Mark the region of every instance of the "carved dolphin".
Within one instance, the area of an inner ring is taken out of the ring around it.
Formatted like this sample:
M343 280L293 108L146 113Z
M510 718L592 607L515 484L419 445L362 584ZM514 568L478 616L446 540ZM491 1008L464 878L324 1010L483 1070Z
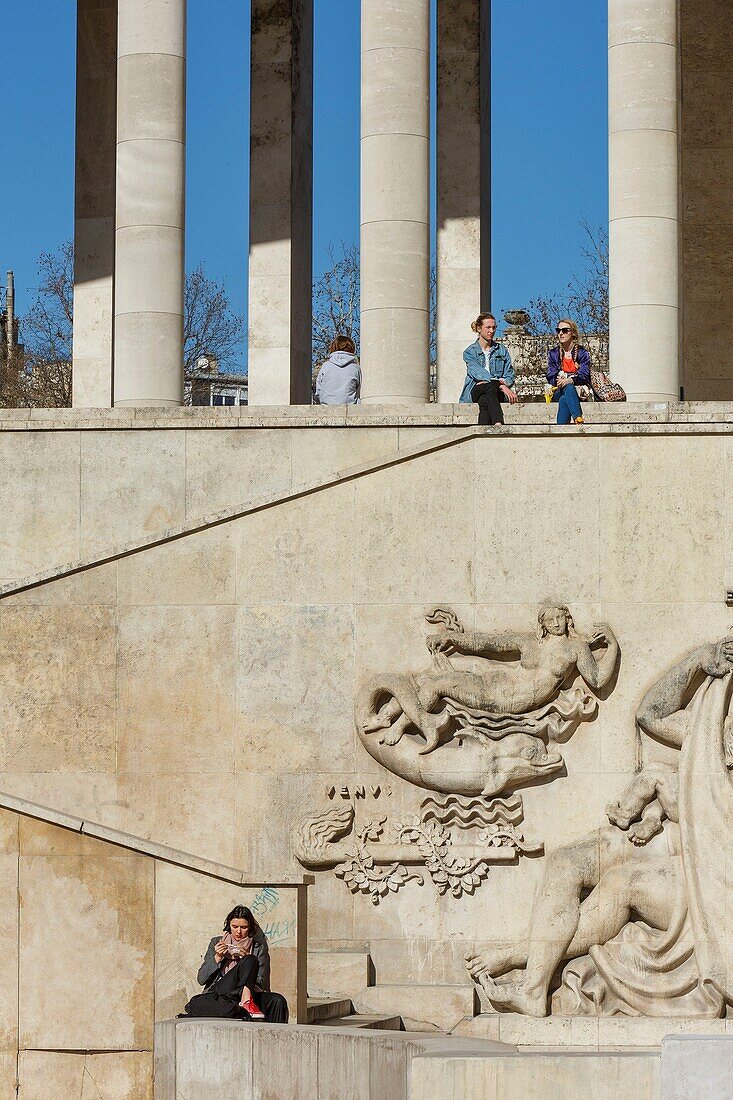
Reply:
M394 746L381 741L378 734L365 732L357 721L357 733L361 742L372 757L391 772L420 787L438 792L489 797L544 778L561 770L564 764L562 756L552 744L547 748L539 737L521 733L511 733L496 741L464 734L454 738L423 756L424 739L408 732Z

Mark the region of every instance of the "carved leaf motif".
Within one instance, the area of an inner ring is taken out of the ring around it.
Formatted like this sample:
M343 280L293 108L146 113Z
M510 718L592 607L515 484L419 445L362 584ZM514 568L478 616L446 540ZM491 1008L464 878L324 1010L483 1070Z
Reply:
M425 821L415 819L399 827L398 838L401 842L414 843L425 861L426 867L439 894L444 895L449 889L454 897L459 898L464 893L471 894L480 883L488 874L488 868L482 856L472 860L452 855L449 850L452 840L450 833L437 821Z
M362 842L377 842L384 831L384 824L387 817L383 817L375 821L368 822L363 828L359 830L357 835Z
M358 833L359 840L356 851L335 870L336 876L342 878L352 893L361 893L369 895L373 904L378 905L381 898L386 896L389 892L396 892L408 882L414 880L423 885L423 877L415 872L410 873L404 867L395 863L381 870L376 868L375 861L365 845L366 839L377 839L383 831L382 822L371 823Z

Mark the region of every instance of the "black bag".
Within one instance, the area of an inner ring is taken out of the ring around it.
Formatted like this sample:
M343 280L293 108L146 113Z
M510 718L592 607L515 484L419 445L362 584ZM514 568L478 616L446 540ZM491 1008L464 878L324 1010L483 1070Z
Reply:
M201 1017L246 1020L250 1019L249 1014L241 1008L237 1000L214 992L205 992L193 996L185 1007L185 1014L190 1017Z

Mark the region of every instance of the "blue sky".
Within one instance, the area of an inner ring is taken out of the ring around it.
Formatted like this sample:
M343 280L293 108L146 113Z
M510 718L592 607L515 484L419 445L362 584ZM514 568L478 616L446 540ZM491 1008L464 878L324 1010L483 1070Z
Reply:
M493 310L516 308L541 292L561 291L582 263L582 217L595 227L607 222L607 114L606 1L597 0L494 0L492 65L493 237ZM4 12L5 91L12 108L3 126L5 170L0 177L0 283L7 267L15 270L20 313L30 304L36 286L36 257L73 235L73 187L75 4L73 0L24 0ZM187 191L187 267L204 260L211 275L225 279L235 306L244 313L246 289L248 135L248 0L189 0L189 29ZM359 0L316 0L314 196L314 271L323 270L328 243L359 241Z

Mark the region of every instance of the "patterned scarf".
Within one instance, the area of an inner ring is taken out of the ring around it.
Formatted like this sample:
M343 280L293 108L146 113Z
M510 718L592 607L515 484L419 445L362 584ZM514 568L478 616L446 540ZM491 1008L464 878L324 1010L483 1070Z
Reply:
M252 953L253 937L249 936L239 940L235 940L231 934L227 933L222 939L229 949L233 949L235 953L235 957L225 957L224 963L222 971L222 976L235 966L241 957L247 956Z

